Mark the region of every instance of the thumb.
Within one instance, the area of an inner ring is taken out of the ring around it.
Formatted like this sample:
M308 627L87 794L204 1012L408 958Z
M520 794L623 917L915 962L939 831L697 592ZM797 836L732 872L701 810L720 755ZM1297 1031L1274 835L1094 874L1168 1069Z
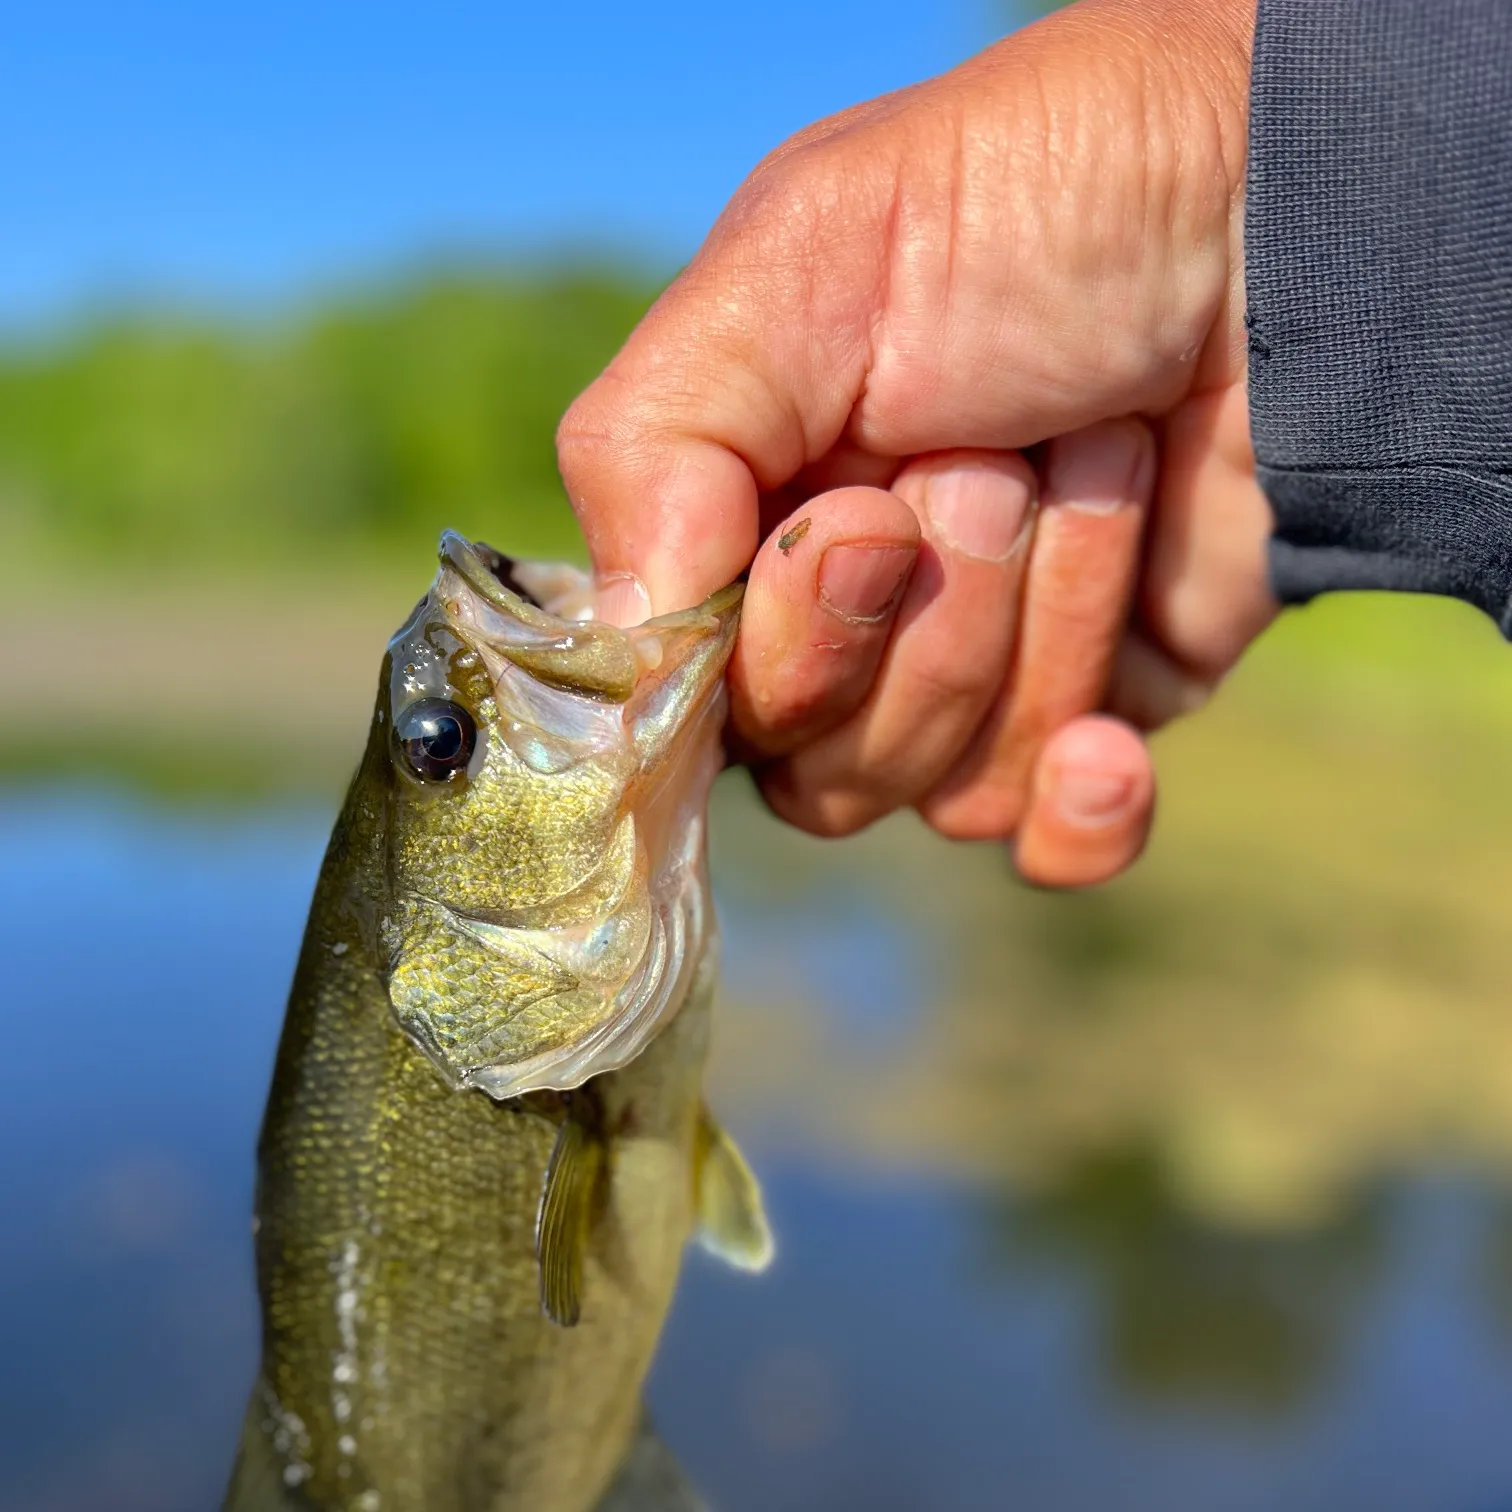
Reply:
M724 439L708 408L684 393L681 404L652 380L638 384L633 375L642 364L632 348L576 402L562 422L557 439L560 471L588 545L600 589L601 613L628 620L689 607L739 575L755 554L759 527L759 485L741 450Z

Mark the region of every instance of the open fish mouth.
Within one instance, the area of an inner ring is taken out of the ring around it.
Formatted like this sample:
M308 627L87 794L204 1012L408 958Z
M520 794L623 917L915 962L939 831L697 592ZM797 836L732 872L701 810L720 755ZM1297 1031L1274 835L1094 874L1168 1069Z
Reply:
M443 535L439 555L443 570L438 584L449 616L474 639L480 639L541 683L607 703L627 703L645 676L662 668L671 640L718 632L740 604L744 586L735 583L694 609L653 619L626 630L593 618L593 582L587 573L571 566L520 561L449 531ZM469 594L445 593L450 575L453 587L464 585Z
M470 592L445 599L448 616L543 684L607 702L625 703L634 692L640 667L629 634L592 618L592 586L587 574L568 566L522 563L482 543L474 545L454 532L443 534L439 555L443 570L437 588L464 586Z
M597 842L545 889L506 876L470 890L443 874L398 883L383 930L391 1002L400 1025L453 1086L477 1087L500 1099L544 1089L566 1090L631 1061L681 1005L712 938L712 910L705 873L704 836L708 790L721 764L722 676L738 623L741 586L724 589L697 608L623 629L592 618L592 581L578 568L522 562L450 532L440 542L440 570L430 594L395 642L393 708L462 696L451 684L457 661L425 660L425 627L443 623L478 664L488 731L487 760L466 775L474 791L465 800L479 836L508 812L516 841L557 833L555 819L592 789Z

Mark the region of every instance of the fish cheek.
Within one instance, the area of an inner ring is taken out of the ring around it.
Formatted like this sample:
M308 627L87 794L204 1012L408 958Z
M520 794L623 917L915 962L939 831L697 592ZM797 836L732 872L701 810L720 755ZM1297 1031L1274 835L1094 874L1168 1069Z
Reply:
M518 929L461 918L433 900L411 896L400 901L380 926L380 943L387 961L389 999L398 1023L454 1086L481 1085L494 1096L516 1096L519 1086L502 1087L496 1072L530 1065L549 1078L543 1059L569 1078L561 1083L545 1079L533 1085L578 1085L569 1070L574 1053L591 1048L616 1021L620 990L646 956L652 930L649 906L642 895L604 919L563 930Z
M527 769L495 726L480 726L479 741L488 745L481 768L465 782L428 792L395 767L396 803L389 839L389 874L395 894L417 893L464 912L488 914L537 906L571 893L605 865L622 822L623 779L612 762L582 761L567 771L546 775Z

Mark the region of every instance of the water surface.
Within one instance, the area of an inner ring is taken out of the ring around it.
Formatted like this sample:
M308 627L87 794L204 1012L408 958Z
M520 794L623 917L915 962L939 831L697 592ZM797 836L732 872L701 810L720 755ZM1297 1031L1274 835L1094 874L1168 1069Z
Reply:
M715 1094L766 1181L782 1253L767 1278L739 1278L693 1255L652 1382L662 1430L720 1512L978 1508L1079 1509L1504 1512L1512 1502L1512 1197L1490 1145L1399 1116L1417 1084L1390 1080L1391 1057L1356 1034L1359 1073L1339 1080L1332 1122L1310 1112L1304 1069L1343 1053L1279 986L1326 970L1304 949L1278 967L1261 918L1246 957L1169 922L1173 905L1157 888L1067 910L1009 886L999 862L932 845L908 827L838 852L776 838L735 792L721 800L718 886L730 945ZM330 814L318 804L176 811L104 791L13 790L0 803L0 943L7 966L0 1100L0 1508L5 1512L204 1512L218 1501L254 1360L256 1319L248 1238L252 1147L292 962ZM1275 1149L1233 1122L1269 1077L1300 1100ZM1171 1026L1181 994L1206 991L1211 1042ZM1235 960L1250 960L1275 1011L1251 1014ZM1457 1028L1470 1061L1498 1051L1468 1009Z

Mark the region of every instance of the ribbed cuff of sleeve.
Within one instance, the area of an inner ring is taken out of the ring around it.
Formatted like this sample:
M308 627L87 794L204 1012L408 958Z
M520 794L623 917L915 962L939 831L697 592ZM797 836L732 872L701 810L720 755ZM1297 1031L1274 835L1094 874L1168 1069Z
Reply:
M1456 597L1485 610L1512 639L1512 481L1428 467L1400 473L1308 472L1262 468L1259 475L1279 522L1270 549L1272 584L1282 602L1299 603L1331 590L1377 590L1431 593Z

